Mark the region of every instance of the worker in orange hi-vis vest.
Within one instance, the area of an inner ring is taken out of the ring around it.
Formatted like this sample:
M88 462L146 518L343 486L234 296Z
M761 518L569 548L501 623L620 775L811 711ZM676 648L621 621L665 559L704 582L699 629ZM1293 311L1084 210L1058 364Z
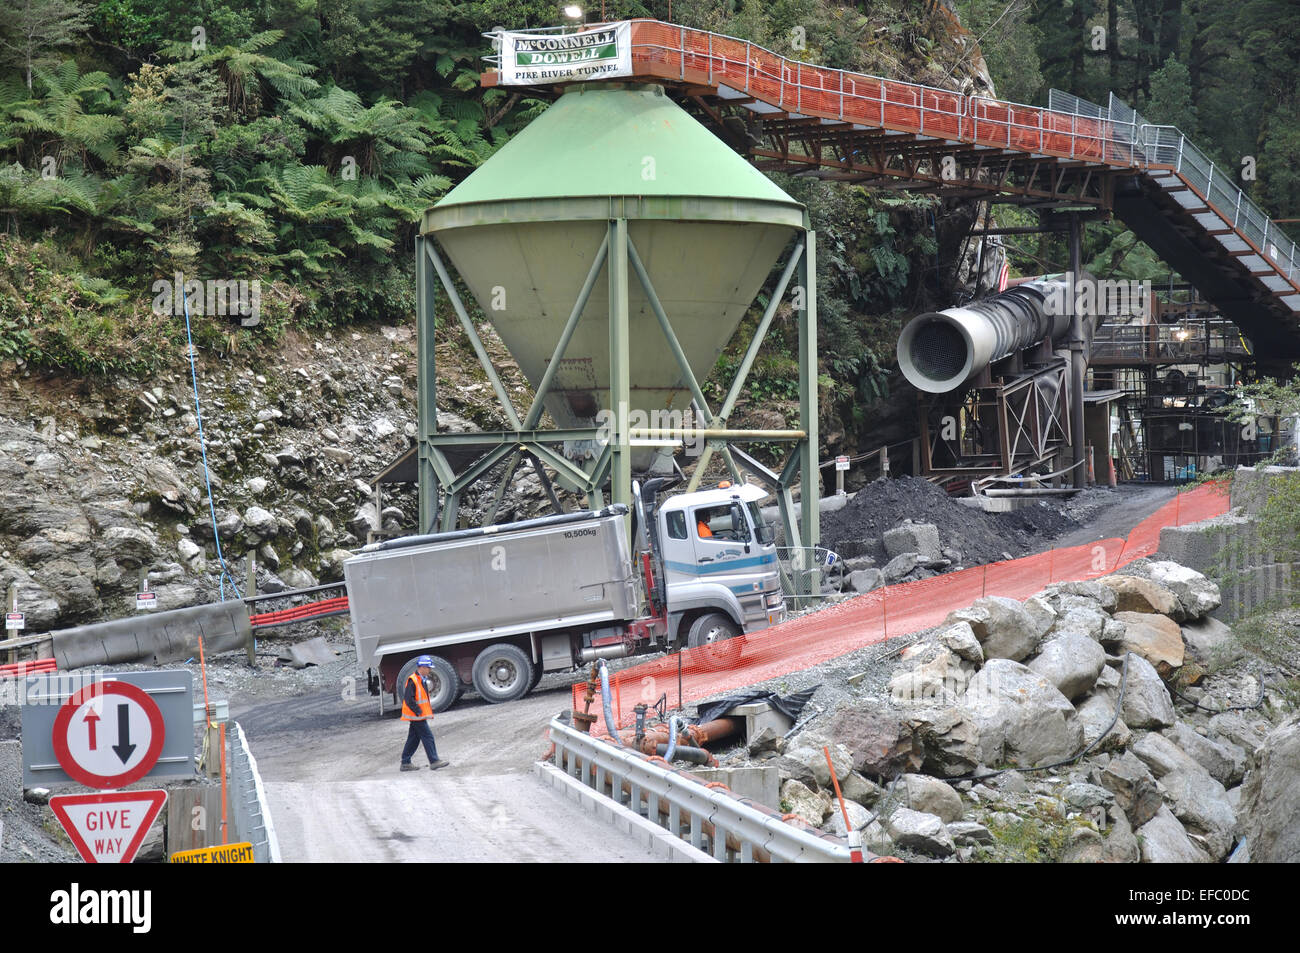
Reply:
M401 758L400 771L419 770L411 761L416 748L422 743L430 764L430 768L435 770L446 766L450 763L438 757L434 735L429 723L433 720L432 706L425 682L432 672L433 659L429 656L421 656L417 661L417 668L408 678L403 690L402 719L409 724L408 734Z

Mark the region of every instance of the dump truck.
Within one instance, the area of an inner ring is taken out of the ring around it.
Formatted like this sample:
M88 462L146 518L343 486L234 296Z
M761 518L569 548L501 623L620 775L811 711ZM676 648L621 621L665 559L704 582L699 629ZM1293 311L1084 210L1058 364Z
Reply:
M400 707L400 693L420 654L433 656L430 698L435 712L449 709L469 686L492 704L524 697L546 673L569 671L593 661L673 649L714 646L703 661L719 665L735 657L740 644L724 647L716 644L782 621L785 613L774 535L757 504L766 494L760 487L723 483L714 488L663 496L675 480L653 479L633 487L634 503L480 528L408 537L370 544L343 564L358 661L365 669L370 693L378 696L381 715L389 702Z

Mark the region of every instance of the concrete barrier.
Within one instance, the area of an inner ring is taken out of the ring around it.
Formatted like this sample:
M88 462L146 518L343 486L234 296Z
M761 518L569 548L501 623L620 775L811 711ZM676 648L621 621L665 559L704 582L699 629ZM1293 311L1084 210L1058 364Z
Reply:
M155 664L183 661L199 655L198 638L203 638L205 652L212 654L244 648L253 636L247 606L239 599L224 602L172 610L56 631L50 634L54 656L61 670L65 671L91 665L101 665L132 661L149 661Z
M1237 468L1233 475L1231 489L1231 511L1227 514L1197 523L1162 528L1159 538L1159 556L1204 573L1220 586L1223 603L1212 615L1226 622L1236 621L1269 604L1293 601L1292 582L1298 567L1278 559L1260 540L1257 514L1278 480L1295 478L1300 469L1275 467Z

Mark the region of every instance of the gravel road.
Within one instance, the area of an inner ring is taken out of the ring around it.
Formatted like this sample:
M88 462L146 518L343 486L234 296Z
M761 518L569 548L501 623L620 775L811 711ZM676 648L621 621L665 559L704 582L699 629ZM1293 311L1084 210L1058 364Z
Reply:
M550 677L528 698L506 705L490 705L468 697L433 722L440 755L452 764L438 771L398 772L398 761L407 726L394 716L378 717L376 701L368 696L345 702L335 690L231 710L245 730L263 776L284 860L319 862L650 862L660 860L612 826L598 821L528 772L549 745L542 735L550 718L569 706L568 678ZM413 763L424 765L422 750Z

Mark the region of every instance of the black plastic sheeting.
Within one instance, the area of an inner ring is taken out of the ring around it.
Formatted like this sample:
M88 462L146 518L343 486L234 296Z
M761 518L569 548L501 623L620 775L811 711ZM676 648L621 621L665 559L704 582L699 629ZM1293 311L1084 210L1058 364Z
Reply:
M779 696L773 692L762 690L756 690L709 701L699 707L697 717L689 721L693 724L700 724L726 716L737 707L754 702L766 701L774 708L780 711L797 723L804 708L819 688L819 684L805 690L784 696Z

